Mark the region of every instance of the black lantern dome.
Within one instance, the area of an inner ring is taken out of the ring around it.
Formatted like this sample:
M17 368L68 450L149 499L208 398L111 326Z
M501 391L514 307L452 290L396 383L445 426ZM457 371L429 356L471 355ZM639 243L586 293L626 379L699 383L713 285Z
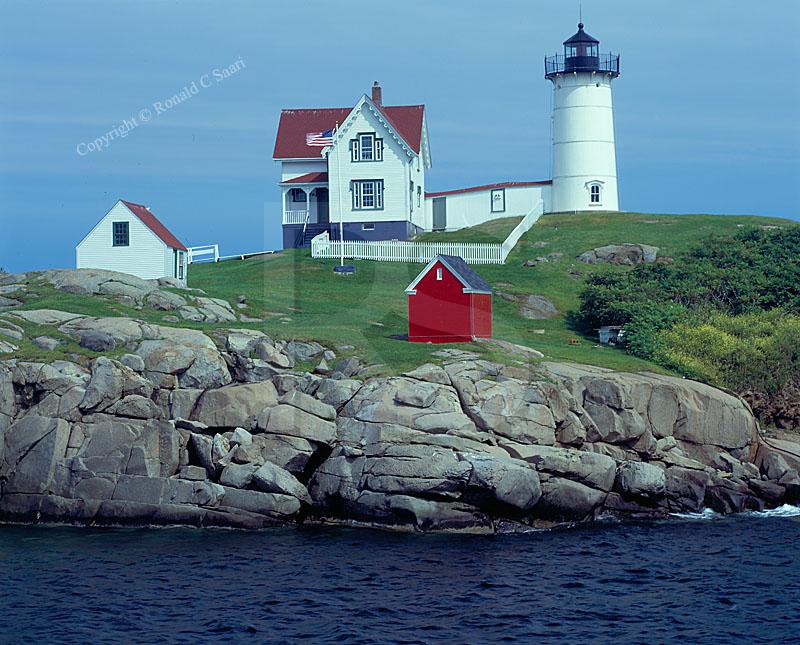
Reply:
M546 78L550 79L559 74L577 72L593 72L609 74L616 78L619 74L619 55L609 53L600 55L599 50L599 41L584 31L584 24L580 22L576 33L564 42L564 54L545 58L545 64Z

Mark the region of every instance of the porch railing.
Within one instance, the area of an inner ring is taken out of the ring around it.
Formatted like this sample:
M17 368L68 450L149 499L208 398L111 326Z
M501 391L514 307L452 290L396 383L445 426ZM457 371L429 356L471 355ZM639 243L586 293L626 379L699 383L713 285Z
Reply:
M306 208L305 210L285 210L283 213L283 224L302 224L306 223L309 212Z

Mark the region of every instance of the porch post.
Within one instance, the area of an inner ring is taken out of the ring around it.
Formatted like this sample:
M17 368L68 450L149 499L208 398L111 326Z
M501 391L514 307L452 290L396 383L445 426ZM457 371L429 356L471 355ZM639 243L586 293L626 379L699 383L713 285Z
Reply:
M282 215L281 223L284 224L286 223L287 199L288 194L290 190L289 188L282 188L282 211L281 215Z
M308 199L309 221L311 223L318 223L319 219L318 212L318 202L316 190L317 188L316 186L309 189ZM313 197L314 203L314 211L313 220L312 217L311 200Z
M310 194L311 190L303 186L302 190L304 191L306 204L305 208L306 210L306 216L310 223Z

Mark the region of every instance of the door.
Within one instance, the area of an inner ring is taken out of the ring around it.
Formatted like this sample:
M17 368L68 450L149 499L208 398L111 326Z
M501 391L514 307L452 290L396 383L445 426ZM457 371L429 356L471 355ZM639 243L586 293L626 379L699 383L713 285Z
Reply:
M327 224L329 223L329 192L327 188L316 188L315 191L317 203L317 219L318 223Z
M446 198L444 197L433 198L433 231L442 231L446 229Z

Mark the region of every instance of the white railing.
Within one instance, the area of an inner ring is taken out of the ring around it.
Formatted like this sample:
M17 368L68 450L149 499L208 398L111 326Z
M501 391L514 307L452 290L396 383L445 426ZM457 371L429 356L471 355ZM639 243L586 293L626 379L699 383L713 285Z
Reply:
M492 243L426 242L386 241L369 241L347 240L343 242L331 240L328 232L324 232L313 238L311 245L312 257L316 258L331 259L341 258L343 249L345 258L380 261L414 262L427 263L438 254L459 256L471 264L503 264L519 240L538 220L543 212L543 200L540 201L527 213L502 244Z
M519 224L515 227L502 244L502 261L505 262L509 254L513 249L521 237L536 223L543 213L544 205L542 200L539 200L537 204L528 212Z
M191 264L201 262L218 262L220 258L219 253L219 244L211 244L202 246L188 247L188 263Z
M283 212L283 224L304 224L306 221L309 214L309 210L287 210Z
M315 236L311 243L312 257L328 259L341 258L343 243L344 257L362 260L426 263L439 254L459 256L471 264L502 264L501 245L494 243L458 243L438 242L420 243L400 241L367 241L347 240L343 241L331 240L328 231Z

